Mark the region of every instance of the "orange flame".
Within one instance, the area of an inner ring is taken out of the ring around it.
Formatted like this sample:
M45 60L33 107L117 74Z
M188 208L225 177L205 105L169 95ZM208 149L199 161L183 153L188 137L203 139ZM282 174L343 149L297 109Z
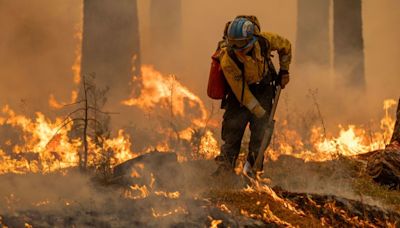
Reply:
M50 172L78 165L78 153L81 149L82 142L80 138L70 138L69 135L72 129L72 124L66 124L63 128L59 128L71 119L64 120L57 117L53 122L47 118L41 113L36 113L36 119L31 119L22 115L18 115L6 105L2 110L2 115L0 115L0 126L4 125L8 125L18 129L21 133L20 139L21 143L9 143L11 139L6 141L12 147L10 152L0 147L0 174L10 172L18 173L35 172ZM120 130L116 138L106 139L102 147L96 144L92 138L88 137L89 147L89 156L92 163L100 160L103 151L112 151L111 160L112 166L137 156L137 153L131 152L131 144L129 136Z
M160 109L164 112L168 113L172 117L181 118L192 124L177 128L181 128L176 132L172 132L166 128L158 129L160 133L166 136L165 140L157 144L156 149L160 151L170 151L171 148L168 142L168 135L178 135L179 139L188 141L192 141L193 137L193 129L203 129L204 133L201 137L200 142L199 151L200 157L210 159L214 158L218 154L219 148L218 143L212 131L207 127L217 127L217 124L211 122L209 117L210 115L205 106L202 100L181 83L172 75L166 76L157 71L151 66L142 66L141 70L142 74L141 77L133 77L133 83L138 83L137 80L142 80L142 85L139 97L132 97L122 102L124 105L137 107L146 112L158 111ZM177 155L181 162L188 159Z
M200 112L199 116L193 120L196 125L202 125L201 121L205 121L208 115L205 106L201 99L194 94L187 88L180 83L173 75L167 76L162 75L161 73L157 71L151 66L143 66L141 70L142 72L142 77L143 87L138 98L133 98L123 101L123 104L130 106L136 106L144 110L149 111L160 105L171 109L174 115L185 116L190 108L194 109L197 107Z
M393 132L395 121L389 114L389 110L397 103L393 100L384 100L384 107L385 115L380 123L380 129L374 131L371 129L367 130L361 126L350 125L346 127L339 125L338 127L340 131L337 136L324 137L323 130L319 127L313 127L311 130L311 136L308 140L312 143L312 148L308 148L306 147L303 139L298 132L288 129L285 121L282 121L280 128L277 129L275 133L275 143L273 142L268 151L268 155L271 159L275 160L282 154L290 155L307 160L316 160L321 161L331 159L338 155L347 156L351 156L375 150L384 149L388 143Z

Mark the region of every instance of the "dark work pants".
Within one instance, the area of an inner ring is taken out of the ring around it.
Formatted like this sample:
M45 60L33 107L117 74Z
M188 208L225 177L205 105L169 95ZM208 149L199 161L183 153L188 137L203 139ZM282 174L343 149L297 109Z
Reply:
M274 94L274 87L268 83L266 79L265 79L258 84L253 84L249 86L250 90L260 103L267 113L263 118L258 118L254 115L244 106L242 106L232 92L229 93L224 105L225 111L222 124L222 139L224 143L221 148L221 156L234 167L241 148L242 137L248 124L250 124L250 129L251 133L249 147L249 154L247 159L253 167L264 135L266 123L269 117L270 112L272 108L272 101Z

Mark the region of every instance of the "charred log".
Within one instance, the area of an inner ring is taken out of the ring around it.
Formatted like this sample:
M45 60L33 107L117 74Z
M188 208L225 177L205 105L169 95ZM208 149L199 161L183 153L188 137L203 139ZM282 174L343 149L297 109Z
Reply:
M317 218L321 218L324 224L331 226L345 227L347 226L356 227L360 226L365 227L385 226L388 221L395 224L400 218L400 214L397 212L385 210L376 206L368 205L356 200L352 200L332 195L324 195L301 193L292 193L278 188L274 188L276 193L283 198L288 199L296 204L296 208L301 209L309 215L313 215ZM337 211L341 211L341 213L336 213Z
M177 187L181 187L183 178L180 165L177 160L176 153L159 152L155 151L124 162L118 165L114 168L113 183L125 186L129 186L135 184L145 185L149 186L152 185L152 181L155 181L156 187L171 190L176 190Z

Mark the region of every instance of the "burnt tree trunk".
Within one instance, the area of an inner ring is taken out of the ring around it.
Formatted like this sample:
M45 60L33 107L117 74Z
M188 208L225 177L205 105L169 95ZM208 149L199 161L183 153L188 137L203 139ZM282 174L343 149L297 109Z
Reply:
M336 74L342 77L338 78L339 85L351 88L364 88L365 84L364 67L364 44L362 30L362 13L361 0L334 0L334 66Z
M150 25L151 55L149 59L151 63L156 65L161 71L171 72L175 73L177 65L179 67L181 44L181 0L151 0L150 11Z
M298 64L311 64L319 66L329 66L330 62L330 55L329 32L329 14L330 0L298 0L297 40L297 51L296 60Z
M399 143L400 143L400 97L398 103L396 118L396 121L392 137L391 139L391 143L394 143L395 141Z
M399 100L396 117L396 122L391 140L391 143L387 146L385 150L373 152L371 156L368 158L367 169L368 174L377 182L383 185L386 185L393 189L400 189L400 98Z
M86 75L95 73L96 77L96 83L101 87L110 86L110 96L118 99L122 97L126 98L130 91L129 84L131 77L140 73L140 47L137 8L137 0L84 0L84 6L82 60L82 74Z

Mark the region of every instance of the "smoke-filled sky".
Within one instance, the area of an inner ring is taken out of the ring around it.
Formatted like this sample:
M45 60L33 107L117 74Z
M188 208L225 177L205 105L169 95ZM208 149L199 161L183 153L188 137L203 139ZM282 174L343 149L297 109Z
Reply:
M53 93L63 98L67 98L72 88L72 73L71 68L74 61L75 38L74 40L75 26L79 18L79 1L51 0L20 0L16 1L4 0L0 0L0 25L1 29L0 42L0 102L1 106L9 103L13 106L23 106L23 109L30 112L46 107L49 93Z
M68 100L73 86L73 74L71 68L74 62L77 42L74 35L81 18L82 0L20 0L16 1L0 0L0 25L1 29L0 44L0 78L0 102L2 106L9 103L16 108L20 107L29 112L46 108L49 93L53 93L61 100ZM309 105L310 101L306 96L309 89L318 89L321 109L325 116L337 120L352 121L358 118L364 120L381 117L382 101L386 98L398 98L400 94L400 75L398 67L400 56L400 32L396 27L400 19L400 2L396 0L364 0L362 5L364 22L363 29L365 45L365 63L367 88L364 94L358 95L349 91L339 91L334 85L335 75L328 69L306 66L292 65L292 82L283 95L294 106L300 107ZM216 44L221 37L225 23L239 14L254 14L260 19L262 30L279 33L291 40L296 52L296 39L297 1L293 0L222 0L218 1L208 0L197 1L193 0L182 0L182 38L179 43L174 43L177 53L169 53L168 58L175 59L175 64L163 68L169 73L175 73L180 80L208 103L206 88L211 54L216 49ZM149 12L150 0L138 0L142 58L144 64L152 64L148 59L155 59L150 51ZM165 56L154 63L161 66ZM338 116L338 106L344 115ZM295 53L295 55L307 55L307 53Z

